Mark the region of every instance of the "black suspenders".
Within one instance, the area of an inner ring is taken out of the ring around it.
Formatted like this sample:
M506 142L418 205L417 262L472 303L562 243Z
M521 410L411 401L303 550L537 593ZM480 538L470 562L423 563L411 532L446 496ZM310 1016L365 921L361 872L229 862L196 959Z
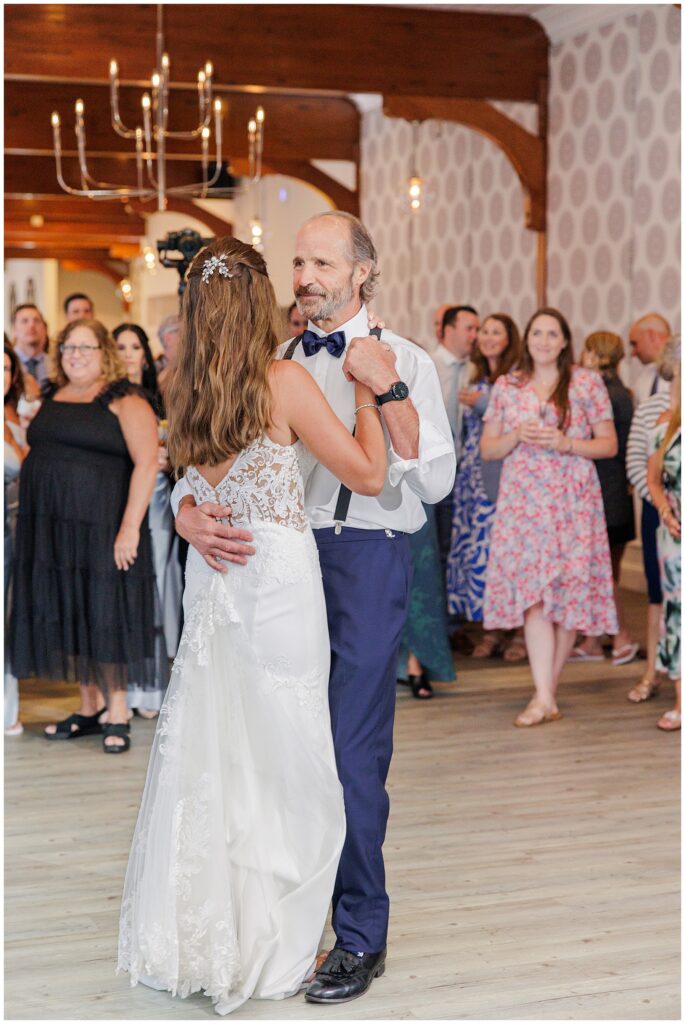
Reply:
M351 492L342 482L339 489L334 515L335 529L336 534L340 534L348 513L351 497ZM289 345L282 358L286 360L291 359L298 345L302 339L302 334L293 339ZM380 340L382 329L378 328L373 328L368 333Z

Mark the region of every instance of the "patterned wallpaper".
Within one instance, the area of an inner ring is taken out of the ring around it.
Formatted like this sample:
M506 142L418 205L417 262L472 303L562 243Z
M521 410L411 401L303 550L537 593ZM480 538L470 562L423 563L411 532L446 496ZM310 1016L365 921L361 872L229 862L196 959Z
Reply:
M548 192L548 299L569 317L577 348L587 333L603 326L625 334L633 317L655 308L680 328L680 12L670 5L655 5L632 15L629 7L617 7L618 16L610 23L554 47L551 56ZM361 156L362 215L379 249L382 285L374 305L396 330L430 346L432 312L441 302L472 303L482 315L497 308L510 313L522 328L535 306L536 235L524 227L522 193L515 172L499 149L479 134L457 125L426 122L421 126L417 168L433 192L431 205L418 218L410 218L397 198L410 167L412 136L410 124L372 111L363 117ZM530 130L535 129L535 108L522 104L496 104Z
M446 302L474 305L482 315L497 310L509 312L519 321L524 321L534 309L536 236L524 227L522 190L512 166L497 146L477 133L458 125L428 121L421 125L416 169L429 185L429 203L419 216L409 216L399 197L410 172L413 130L407 121L385 118L379 110L364 115L362 131L362 215L378 248L381 268L380 289L374 304L394 329L432 348L432 315L435 307ZM505 111L530 129L534 128L537 110L528 104L509 104Z
M548 298L568 315L578 345L590 330L604 327L625 334L633 318L653 309L664 314L676 329L680 329L680 13L670 5L656 5L641 13L627 13L595 31L570 40L553 49L551 60L550 149L548 212Z

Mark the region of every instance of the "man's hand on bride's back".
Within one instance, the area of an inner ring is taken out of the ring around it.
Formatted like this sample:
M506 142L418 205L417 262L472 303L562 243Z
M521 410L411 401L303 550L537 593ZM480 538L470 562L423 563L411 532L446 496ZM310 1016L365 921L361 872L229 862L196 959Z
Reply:
M181 502L176 519L176 529L180 536L199 552L211 568L222 573L228 572L224 562L246 565L248 557L255 554L255 548L249 545L253 540L253 535L247 531L216 520L230 517L232 508L207 502L196 506L191 498L186 496Z

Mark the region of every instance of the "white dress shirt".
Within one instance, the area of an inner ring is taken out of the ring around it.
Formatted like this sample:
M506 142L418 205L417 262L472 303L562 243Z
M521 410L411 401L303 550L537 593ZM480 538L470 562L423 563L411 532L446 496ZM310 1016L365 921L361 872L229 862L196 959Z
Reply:
M458 397L459 391L467 385L470 360L469 356L459 359L442 344L439 344L436 350L430 353L436 367L450 426L453 434L456 457L459 458L461 447L463 416L463 409Z
M436 503L452 490L456 469L454 446L435 367L430 356L411 342L384 328L381 339L395 351L398 377L408 385L410 398L419 416L419 450L417 459L403 459L393 450L387 428L384 424L388 456L388 468L384 488L378 497L352 495L345 526L361 529L386 529L409 533L417 532L427 520L421 502ZM300 343L291 358L306 368L317 382L334 411L351 432L354 427L354 385L346 380L342 368L345 357L333 358L324 347L312 356L306 356ZM306 482L305 505L312 529L332 527L340 483L322 464L316 463ZM367 311L364 305L354 317L336 329L345 333L346 345L355 337L366 337L369 332ZM175 515L182 497L192 492L183 479L177 483L172 496L172 507ZM322 337L327 333L310 322L307 328ZM289 345L288 341L279 348L280 358Z
M670 395L670 383L664 380L659 374L656 364L649 364L643 368L635 382L634 389L634 396L636 406L654 394L666 394Z

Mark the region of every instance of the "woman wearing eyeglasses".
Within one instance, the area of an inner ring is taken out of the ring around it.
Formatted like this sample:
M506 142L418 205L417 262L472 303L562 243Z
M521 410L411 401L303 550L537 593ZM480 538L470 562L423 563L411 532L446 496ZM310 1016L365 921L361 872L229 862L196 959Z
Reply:
M168 676L163 638L155 620L155 587L147 511L157 472L157 421L150 405L127 380L113 340L98 320L70 322L52 351L53 373L41 408L28 430L30 452L22 466L14 575L14 603L11 628L12 661L19 678L35 676L79 682L81 701L78 712L44 730L47 740L68 740L104 731L103 746L106 753L122 753L130 747L126 700L129 685L147 690L164 689ZM107 706L107 725L99 720Z

